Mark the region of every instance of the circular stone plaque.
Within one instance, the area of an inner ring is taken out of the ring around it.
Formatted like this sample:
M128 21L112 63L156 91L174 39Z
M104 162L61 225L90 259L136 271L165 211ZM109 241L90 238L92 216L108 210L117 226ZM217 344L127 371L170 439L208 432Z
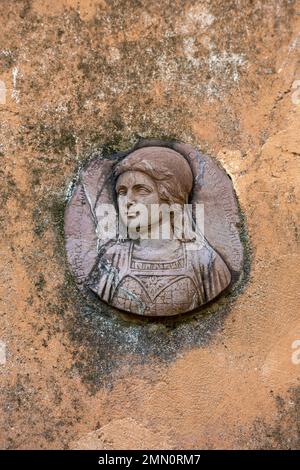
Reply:
M66 208L65 219L66 248L69 262L79 287L94 293L98 298L117 309L145 316L170 316L185 313L201 307L231 289L240 276L243 265L243 247L239 235L240 217L236 197L229 177L212 158L204 155L190 145L174 142L169 143L151 140L142 140L130 151L113 155L107 158L97 154L82 170Z

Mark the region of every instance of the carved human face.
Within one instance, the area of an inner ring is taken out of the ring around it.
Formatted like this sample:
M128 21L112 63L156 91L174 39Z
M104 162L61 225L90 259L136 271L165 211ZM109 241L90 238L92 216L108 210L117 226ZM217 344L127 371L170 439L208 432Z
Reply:
M116 186L119 212L121 219L126 226L127 224L129 231L139 226L139 234L148 232L149 227L159 223L159 215L156 220L154 215L151 216L151 205L160 203L156 182L148 175L140 171L127 171L119 176ZM144 206L147 210L147 212L142 210Z

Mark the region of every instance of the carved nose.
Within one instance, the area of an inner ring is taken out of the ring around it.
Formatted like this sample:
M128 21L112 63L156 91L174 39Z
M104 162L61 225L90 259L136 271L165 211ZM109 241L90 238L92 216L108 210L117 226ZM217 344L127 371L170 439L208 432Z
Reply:
M130 192L128 192L127 195L127 208L128 208L134 204L135 202L133 194Z

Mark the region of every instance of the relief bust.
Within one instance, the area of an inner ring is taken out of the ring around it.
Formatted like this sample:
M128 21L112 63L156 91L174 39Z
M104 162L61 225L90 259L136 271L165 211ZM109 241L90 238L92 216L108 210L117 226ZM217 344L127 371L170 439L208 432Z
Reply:
M214 231L223 224L224 233L210 237L206 236L206 221L210 225L211 216L206 218L205 209L206 202L210 211L211 200L205 201L195 197L204 205L204 224L201 231L194 223L193 206L196 192L202 191L204 198L209 189L217 194L212 183L203 193L203 181L198 180L207 173L207 179L222 187L222 178L226 177L227 186L231 189L231 182L225 173L220 173L221 181L217 178L219 167L209 173L208 165L200 154L191 152L191 147L179 143L168 147L150 141L114 161L96 158L83 173L83 177L73 195L66 212L66 234L69 259L81 287L91 291L108 304L121 310L144 316L169 316L191 311L208 303L230 288L236 278L242 259L242 249L236 227L234 232L232 225L233 218L237 216L236 202L232 189L226 194L226 184L223 189L223 198L231 208L224 206L221 223L215 223ZM119 222L116 232L110 237L98 237L105 222L99 216L99 207L110 202L115 207ZM178 230L178 221L183 221L177 216L181 212L191 222L189 230L183 230L183 224ZM169 209L167 218L163 216L164 212L152 209ZM214 202L216 211L220 212L220 200ZM73 226L79 223L81 230ZM223 253L219 248L223 241ZM189 213L186 208L192 208ZM99 174L97 179L96 168Z

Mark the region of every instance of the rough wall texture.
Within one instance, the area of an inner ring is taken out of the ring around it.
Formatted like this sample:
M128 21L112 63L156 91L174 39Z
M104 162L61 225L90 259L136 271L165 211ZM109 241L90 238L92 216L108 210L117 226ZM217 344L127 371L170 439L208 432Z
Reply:
M300 339L299 298L299 204L300 106L297 88L300 84L299 49L300 2L287 0L185 1L94 0L4 0L0 2L0 80L1 272L0 375L3 406L0 448L183 448L300 448L299 425L300 403L299 364L292 360L293 342ZM64 254L63 217L66 197L73 178L81 164L99 147L104 152L128 148L139 137L174 138L195 145L217 157L233 180L247 227L245 242L247 254L246 279L238 292L221 302L203 316L199 314L178 322L135 321L101 305L98 309L81 298L68 271Z

